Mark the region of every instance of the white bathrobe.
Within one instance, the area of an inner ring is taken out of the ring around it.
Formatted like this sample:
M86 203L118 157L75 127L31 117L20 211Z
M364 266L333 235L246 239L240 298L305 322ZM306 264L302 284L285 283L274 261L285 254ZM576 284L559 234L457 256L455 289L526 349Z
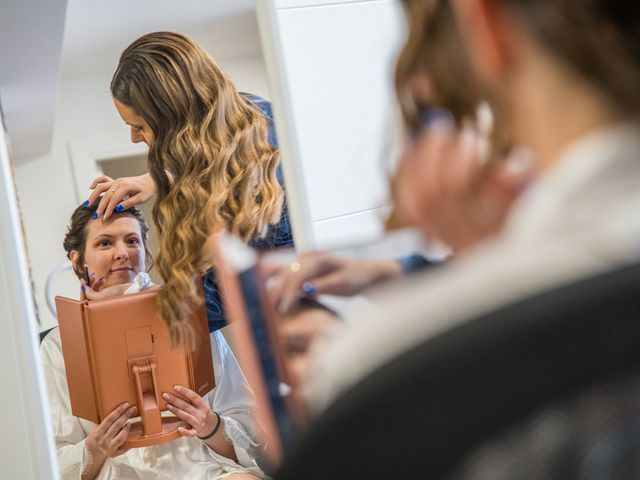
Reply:
M213 410L221 416L227 436L233 444L238 462L217 454L197 438L181 438L160 445L131 449L116 458L108 458L96 478L101 480L128 479L152 480L171 479L222 479L234 472L247 471L265 477L254 460L260 448L255 439L256 429L251 411L253 396L248 384L234 356L220 332L215 332L210 335L216 387L204 397ZM42 342L41 352L50 405L52 423L62 480L80 479L84 466L84 441L96 424L76 417L71 414L67 382L59 332L57 328L49 333Z
M532 295L640 260L640 125L622 124L593 132L566 148L557 161L515 204L500 235L463 258L453 261L445 267L425 272L372 295L373 307L352 319L354 327L343 335L319 358L307 387L308 402L319 413L344 392L393 358L465 321Z

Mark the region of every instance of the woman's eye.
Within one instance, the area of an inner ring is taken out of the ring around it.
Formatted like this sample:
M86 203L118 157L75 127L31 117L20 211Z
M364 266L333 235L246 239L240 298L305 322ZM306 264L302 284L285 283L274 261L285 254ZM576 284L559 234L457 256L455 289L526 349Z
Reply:
M129 244L134 245L138 245L140 243L138 239L132 238L134 239L129 239L128 242Z
M109 242L107 241L101 241L97 243L98 247L105 247L109 246Z

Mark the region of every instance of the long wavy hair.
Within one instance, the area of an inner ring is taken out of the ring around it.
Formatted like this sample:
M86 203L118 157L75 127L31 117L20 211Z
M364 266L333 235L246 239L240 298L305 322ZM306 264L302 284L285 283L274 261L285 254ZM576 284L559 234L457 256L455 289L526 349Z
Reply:
M148 168L157 188L157 199L152 213L160 238L155 264L166 285L159 296L159 310L170 328L175 341L179 340L181 327L194 307L201 304L203 300L198 284L201 276L210 266L203 250L209 234L226 231L246 240L263 236L269 225L279 220L284 194L276 176L276 170L279 158L278 151L268 143L267 121L259 108L240 95L230 80L207 53L185 35L169 32L155 32L143 36L124 49L111 83L111 96L130 107L147 122L155 136L148 154Z

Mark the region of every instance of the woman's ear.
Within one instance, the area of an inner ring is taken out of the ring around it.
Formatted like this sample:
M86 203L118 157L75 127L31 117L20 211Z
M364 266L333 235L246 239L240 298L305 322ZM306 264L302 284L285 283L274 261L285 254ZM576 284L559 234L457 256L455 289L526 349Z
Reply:
M80 252L76 250L72 250L69 254L69 259L71 262L73 269L77 272L81 270L82 269L78 267L79 263L80 256Z
M492 83L504 76L512 61L511 53L515 36L510 14L502 1L490 0L454 0L453 4L459 31L465 43L471 61L481 79Z

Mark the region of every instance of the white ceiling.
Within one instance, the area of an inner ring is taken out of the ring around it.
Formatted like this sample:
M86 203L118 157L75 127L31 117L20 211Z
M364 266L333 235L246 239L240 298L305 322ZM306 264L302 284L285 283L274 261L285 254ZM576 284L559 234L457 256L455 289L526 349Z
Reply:
M49 150L60 74L60 63L65 15L67 0L0 0L0 97L5 123L16 159L45 153Z
M223 58L256 55L261 53L253 0L68 0L68 9L63 48L63 76L75 76L107 71L112 72L123 49L136 38L151 31L166 30L177 31L191 36L216 58Z
M260 45L253 0L0 0L0 99L4 112L5 122L17 160L47 153L50 148L55 108L60 79L113 71L122 50L133 40L147 32L161 30L174 30L191 36L217 59L260 55Z

